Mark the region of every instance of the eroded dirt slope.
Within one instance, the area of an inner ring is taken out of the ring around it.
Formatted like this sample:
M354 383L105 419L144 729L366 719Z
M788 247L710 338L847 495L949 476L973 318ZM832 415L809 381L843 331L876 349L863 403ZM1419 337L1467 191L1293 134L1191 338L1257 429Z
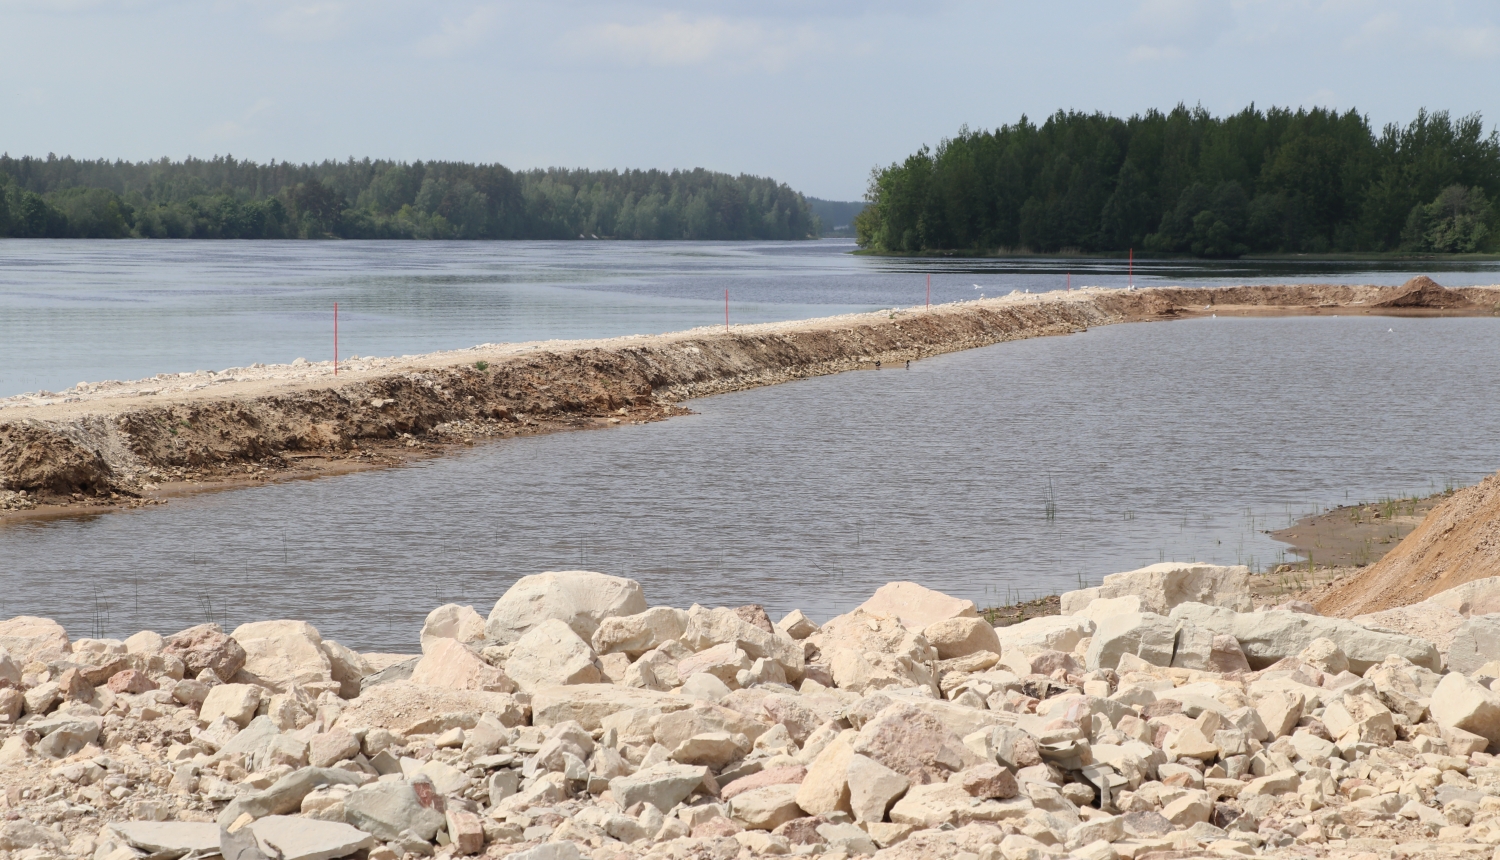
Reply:
M1318 608L1325 614L1350 617L1419 602L1440 592L1472 580L1500 575L1500 473L1474 486L1462 489L1432 510L1417 528L1377 563L1356 576L1348 577L1318 602Z

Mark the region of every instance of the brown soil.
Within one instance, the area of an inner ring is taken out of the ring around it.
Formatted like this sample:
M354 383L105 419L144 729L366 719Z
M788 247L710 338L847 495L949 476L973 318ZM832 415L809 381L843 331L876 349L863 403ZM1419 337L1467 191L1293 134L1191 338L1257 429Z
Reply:
M1017 339L1082 331L1092 326L1210 315L1322 314L1488 315L1500 312L1500 286L1439 292L1411 305L1379 307L1413 290L1380 286L1291 285L1220 288L1088 289L793 322L587 342L486 346L458 352L352 364L336 377L321 368L269 368L191 385L166 382L83 389L65 396L9 398L0 403L0 519L155 503L174 493L390 465L480 440L659 420L684 412L680 400L925 357ZM1453 307L1449 293L1461 294L1465 305Z
M1378 503L1338 507L1298 521L1293 526L1269 533L1272 538L1291 545L1292 551L1318 567L1362 567L1379 561L1418 526L1430 511L1449 497L1452 493L1440 493L1426 498L1386 499ZM1306 564L1286 566L1304 568Z
M1050 595L1023 602L1019 602L1003 606L980 609L981 616L992 625L998 627L1006 627L1039 617L1060 615L1060 595Z
M1414 603L1466 582L1500 574L1500 473L1473 486L1459 490L1436 506L1413 531L1377 563L1333 589L1317 603L1323 614L1350 617Z

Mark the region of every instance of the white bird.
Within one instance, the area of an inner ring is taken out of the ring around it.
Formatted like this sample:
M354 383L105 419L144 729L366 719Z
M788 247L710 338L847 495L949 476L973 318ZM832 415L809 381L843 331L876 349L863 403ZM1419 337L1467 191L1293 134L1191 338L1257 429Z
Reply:
M1393 333L1393 328L1388 328L1388 333Z
M982 289L981 285L975 284L973 285L975 290L979 290L977 289Z

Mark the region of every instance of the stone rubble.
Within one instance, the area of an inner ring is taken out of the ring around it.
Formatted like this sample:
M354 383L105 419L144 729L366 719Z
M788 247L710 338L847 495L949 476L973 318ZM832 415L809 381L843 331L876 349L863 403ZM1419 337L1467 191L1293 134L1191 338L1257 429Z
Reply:
M819 626L799 610L774 623L760 608L649 607L637 582L582 570L523 577L485 619L471 607L439 606L422 626L420 656L359 655L299 621L281 620L109 640L71 639L57 623L27 616L0 622L0 858L304 860L488 857L512 860L717 860L771 856L1023 860L1205 857L1500 858L1500 698L1500 617L1477 587L1363 623L1283 610L1250 611L1243 568L1158 564L1061 597L1068 613L995 629L968 603L908 582L886 584L864 604ZM1434 607L1463 614L1459 635Z

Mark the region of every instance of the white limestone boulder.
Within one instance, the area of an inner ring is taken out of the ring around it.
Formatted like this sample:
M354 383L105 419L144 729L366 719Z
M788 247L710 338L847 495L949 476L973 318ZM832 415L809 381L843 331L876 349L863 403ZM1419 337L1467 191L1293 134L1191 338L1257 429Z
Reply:
M560 619L547 619L532 627L517 640L505 665L505 672L522 691L530 692L542 687L558 685L593 684L602 680L591 648L568 623Z
M1336 642L1346 655L1351 673L1360 674L1392 655L1403 657L1418 665L1435 671L1440 668L1441 656L1431 643L1401 634L1368 629L1352 621L1285 611L1237 612L1228 609L1196 603L1182 603L1173 609L1170 616L1174 621L1233 636L1240 645L1253 669L1262 669L1284 658L1298 655L1318 638L1325 638Z
M445 604L434 609L427 615L420 633L420 642L423 653L427 652L431 643L440 640L455 640L462 643L470 643L482 641L485 637L486 621L472 606L453 604Z
M1222 607L1243 612L1253 608L1249 590L1249 568L1244 566L1224 566L1196 563L1164 562L1131 571L1107 575L1099 587L1066 593L1062 596L1063 612L1075 613L1095 600L1137 596L1141 602L1140 610L1166 616L1177 605L1190 602Z
M322 638L314 626L304 621L290 620L274 620L242 624L230 635L244 650L246 657L239 673L247 680L278 692L285 692L294 686L315 686L334 687L332 665L322 647Z
M641 587L637 581L595 572L574 570L546 572L522 577L495 603L486 623L487 638L507 643L515 642L534 627L548 620L559 620L568 625L584 641L591 641L603 618L634 615L646 611L647 607Z
M953 597L909 581L897 581L884 584L867 600L857 608L871 614L884 615L896 618L905 626L914 632L920 631L937 622L957 617L977 617L978 613L973 601Z

